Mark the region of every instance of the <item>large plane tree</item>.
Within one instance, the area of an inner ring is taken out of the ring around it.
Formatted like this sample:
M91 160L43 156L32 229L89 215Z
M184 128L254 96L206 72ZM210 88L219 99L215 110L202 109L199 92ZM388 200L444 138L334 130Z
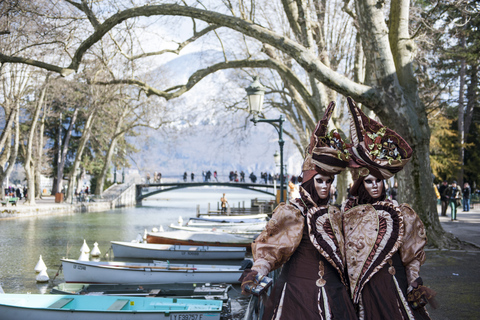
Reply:
M410 0L394 0L388 1L366 0L329 2L325 0L235 1L137 1L109 1L67 0L58 3L42 0L26 4L12 3L23 8L13 6L2 19L2 34L18 34L17 40L23 43L25 49L14 52L0 51L0 63L21 63L56 72L66 77L88 62L86 57L97 57L103 54L107 43L111 43L110 50L116 50L132 64L142 64L141 58L163 52L134 52L139 46L132 38L137 22L147 17L159 19L165 23L174 23L178 20L189 19L195 28L192 38L179 40L177 48L169 49L172 53L180 53L182 46L208 35L218 38L218 45L226 52L235 52L235 58L225 55L224 61L216 61L192 74L187 83L164 88L154 88L137 73L127 77L112 73L110 77L98 82L140 86L149 95L158 95L168 100L180 96L208 75L227 68L259 68L271 70L282 80L287 103L279 105L287 115L301 119L297 128L306 137L328 103L337 94L350 97L372 110L385 125L398 132L412 146L414 153L411 161L397 176L399 183L400 201L409 202L421 217L427 229L430 244L443 247L452 243L441 227L437 214L429 152L430 133L425 107L419 97L417 81L414 74L415 54L415 39L411 36ZM354 35L354 44L328 42L332 31ZM346 45L350 47L353 72L347 71L345 60L335 60L337 51L344 49ZM332 16L341 12L351 21L352 28L334 29L339 20ZM26 26L13 23L21 15L30 17ZM337 7L327 9L333 2Z

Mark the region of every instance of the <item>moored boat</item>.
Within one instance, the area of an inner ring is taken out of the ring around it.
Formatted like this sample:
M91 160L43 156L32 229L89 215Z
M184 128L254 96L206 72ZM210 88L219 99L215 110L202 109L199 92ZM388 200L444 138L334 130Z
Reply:
M242 265L228 265L172 264L168 262L158 261L151 263L143 263L108 261L83 261L67 259L61 259L65 282L70 283L109 283L116 284L163 283L237 283L243 271Z
M97 295L133 296L166 297L187 298L217 300L221 300L228 303L228 292L232 287L231 285L221 284L178 283L166 284L100 284L78 283L62 283L52 288L51 294L76 295Z
M258 228L251 229L248 227L242 227L242 226L235 228L225 228L221 226L215 227L209 227L187 226L180 226L177 224L171 224L168 228L193 232L220 232L224 233L237 235L251 237L260 234L262 230L259 231Z
M198 319L219 320L222 309L222 301L212 300L207 300L167 298L129 297L107 296L69 295L10 294L1 294L0 299L0 314L2 320L34 319L39 320L82 320L86 319L93 320L122 320L139 319L146 320Z
M182 231L154 232L147 233L147 238L146 236L147 243L169 244L190 245L207 245L231 247L244 247L251 251L251 244L254 238L253 236L243 236L230 234L219 232L193 232L180 230Z
M238 215L234 216L230 215L201 215L198 217L193 219L203 220L207 220L221 222L243 222L245 223L250 222L250 223L262 221L267 221L270 217L266 214L257 214L253 215Z
M196 218L191 218L187 221L186 226L197 227L214 227L229 228L233 229L238 228L246 228L258 230L258 231L262 231L266 225L268 221L246 222L218 222L214 220L199 220Z
M130 258L170 260L180 259L197 260L201 259L204 260L243 259L245 258L246 248L240 247L197 246L189 245L175 245L147 243L139 243L115 241L110 241L115 258Z

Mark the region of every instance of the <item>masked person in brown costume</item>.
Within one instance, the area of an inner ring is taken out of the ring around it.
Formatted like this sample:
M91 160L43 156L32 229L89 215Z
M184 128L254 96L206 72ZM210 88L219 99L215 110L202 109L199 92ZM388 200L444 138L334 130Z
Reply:
M281 272L266 302L263 319L357 319L356 314L349 295L348 278L344 272L346 266L343 256L342 215L338 207L328 205L330 188L335 175L345 169L348 164L348 152L347 147L336 131L328 132L327 125L334 108L333 101L328 107L324 116L312 134L310 143L302 170L303 177L299 188L300 198L292 200L289 204L281 203L275 210L264 231L260 234L252 245L254 264L251 270L246 270L241 279L243 292L255 292L261 284L263 276L283 265Z
M342 205L346 263L352 299L359 319L371 320L386 319L430 319L424 307L429 300L433 303L434 291L424 286L419 275L420 267L425 260L425 253L423 249L427 240L423 223L413 209L407 204L398 205L396 201L385 200L384 179L388 179L401 170L410 159L412 154L412 149L398 134L366 116L358 107L352 99L348 98L349 107L351 115L351 137L353 145L350 150L352 158L349 165L355 181L350 191L354 197L349 199Z

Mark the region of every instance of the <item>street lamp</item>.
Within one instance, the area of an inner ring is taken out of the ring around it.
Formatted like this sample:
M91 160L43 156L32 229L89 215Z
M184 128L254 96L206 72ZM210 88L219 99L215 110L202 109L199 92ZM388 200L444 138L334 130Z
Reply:
M114 164L114 179L113 183L116 184L117 182L117 166L115 161ZM114 149L115 160L116 160L117 152L117 148Z
M251 120L255 125L259 122L263 122L272 124L277 131L279 135L279 139L278 141L280 149L280 202L284 202L284 185L283 162L283 148L284 144L283 135L283 123L285 120L282 115L277 119L261 119L257 116L261 113L263 105L265 91L265 87L260 83L258 76L254 76L253 81L250 86L245 89L247 93L249 108L249 112L254 116ZM278 127L273 124L278 122Z
M273 154L275 164L276 166L280 166L281 165L280 162L280 155L277 150L276 152L275 150L274 156Z

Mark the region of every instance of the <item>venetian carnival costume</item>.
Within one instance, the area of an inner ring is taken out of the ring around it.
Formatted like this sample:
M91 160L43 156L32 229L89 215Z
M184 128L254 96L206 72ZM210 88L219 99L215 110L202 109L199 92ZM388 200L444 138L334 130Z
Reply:
M424 247L427 240L424 225L413 209L407 204L398 205L395 201L384 200L384 195L374 199L365 194L359 194L366 176L373 175L382 182L401 170L410 159L412 154L412 149L398 134L366 116L358 107L352 99L347 98L351 115L351 137L353 145L350 150L352 157L349 166L355 181L350 193L356 198L351 198L342 204L345 248L345 257L350 287L351 297L357 311L358 318L367 320L388 319L430 319L423 306L434 297L435 292L424 286L419 275L420 267L425 261Z
M348 278L345 272L344 248L341 211L337 207L328 205L328 196L324 204L314 200L314 196L302 187L311 182L318 173L332 177L345 169L348 163L348 150L338 133L333 131L328 133L327 126L335 104L331 101L324 116L312 134L306 157L302 169L302 185L299 189L301 197L293 200L288 204L282 203L275 210L265 229L256 239L252 246L254 264L251 270L245 272L241 279L243 291L248 286L256 286L259 278L282 266L281 274L277 280L265 305L263 319L356 319L356 314L349 295Z

